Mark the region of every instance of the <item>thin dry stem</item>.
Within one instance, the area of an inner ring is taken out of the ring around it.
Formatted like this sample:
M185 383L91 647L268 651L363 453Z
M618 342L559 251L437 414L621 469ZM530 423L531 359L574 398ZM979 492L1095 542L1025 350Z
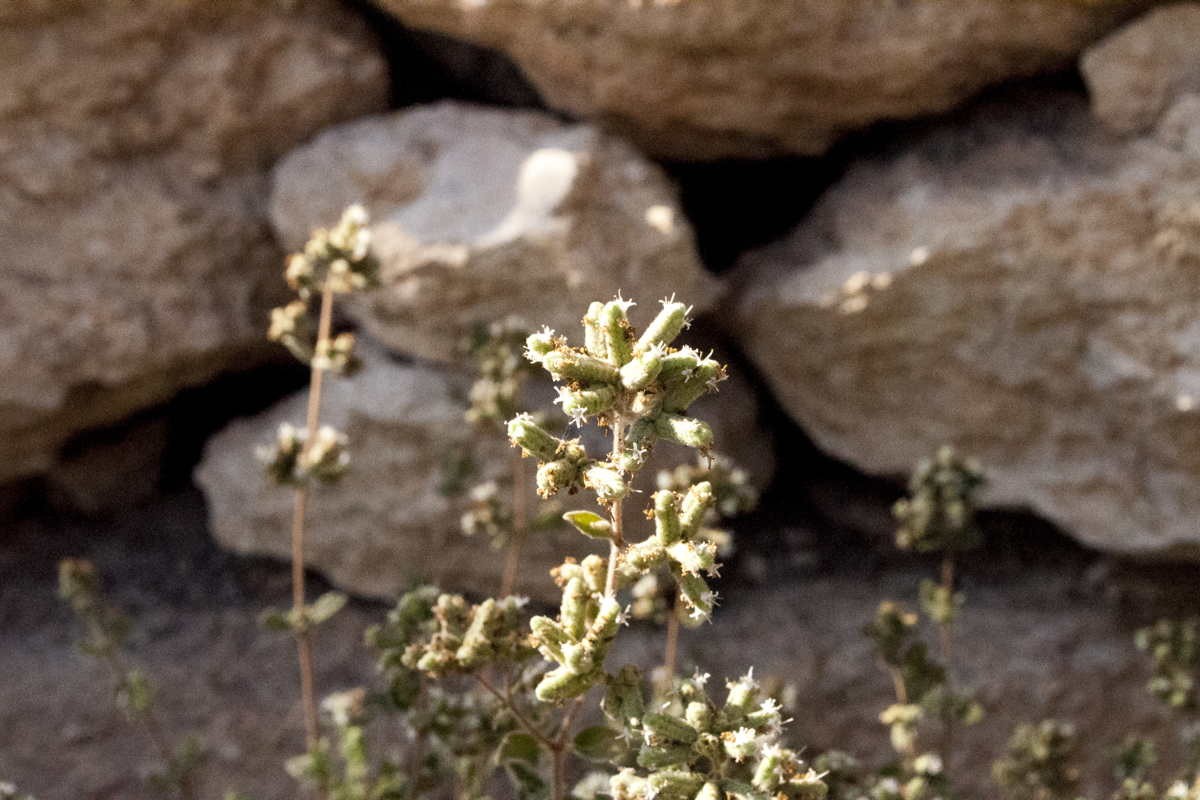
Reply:
M616 578L621 549L624 545L623 532L623 503L622 499L615 499L610 505L610 512L612 528L612 537L610 541L610 550L605 588L605 595L611 597L616 595ZM618 410L612 425L612 434L613 438L612 451L614 462L619 454L623 437L623 420Z
M311 752L316 749L319 739L319 723L314 679L312 633L305 625L299 624L295 632L307 750ZM291 533L293 614L297 621L302 620L306 596L304 539L308 492L307 486L301 485L295 490ZM314 359L311 371L307 409L305 449L316 439L319 423L324 371ZM315 352L321 352L329 337L332 323L333 292L327 283L322 293Z

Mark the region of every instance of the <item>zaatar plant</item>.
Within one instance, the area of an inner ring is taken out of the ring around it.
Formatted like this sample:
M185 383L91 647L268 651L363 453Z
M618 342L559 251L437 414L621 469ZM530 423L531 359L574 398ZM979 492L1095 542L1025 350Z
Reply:
M1078 744L1074 726L1049 718L1036 724L1024 724L1017 727L1008 743L1006 754L993 765L993 776L1005 800L1072 800L1076 795L1079 782L1079 772L1074 763Z
M685 493L693 486L706 481L713 487L714 498L697 536L716 545L718 558L727 559L734 553L733 533L722 526L724 522L754 510L758 501L758 491L751 483L748 473L725 456L698 454L697 461L658 471L655 482L659 489ZM629 612L634 619L645 620L664 625L667 631L662 668L659 675L659 682L670 687L675 677L680 627L701 625L703 621L689 614L679 597L668 570L660 569L643 575L631 587L633 601Z
M621 593L647 574L664 567L671 576L683 606L698 619L710 618L716 598L707 581L718 571L716 544L699 536L715 497L712 484L704 480L681 492L667 487L653 493L647 512L654 530L638 538L624 511L651 450L664 441L707 453L713 445L711 428L686 410L725 377L725 367L689 347L672 346L687 324L687 307L669 300L639 336L627 316L632 303L619 299L593 303L584 317L584 346L573 346L549 329L528 336L525 355L559 382L559 405L574 424L593 422L610 435L609 453L592 454L580 440L556 436L527 414L517 414L507 424L509 438L526 455L537 459L536 486L541 497L590 491L599 507L567 512L563 517L583 535L609 543L609 555L566 560L553 574L563 594L557 615L525 617L523 602L512 596L475 603L426 588L405 597L373 637L394 693L404 697L422 676L436 680L471 679L488 693L514 727L498 742L491 762L506 767L519 798L566 797L570 757L591 761L596 767L576 787L575 797L603 796L619 800L774 800L778 798L820 798L826 790L817 775L779 741L783 722L779 708L749 676L729 684L722 704L709 699L703 675L677 683L658 706L647 707L645 680L634 666L611 670L606 661L627 614ZM604 694L601 705L609 724L574 731L591 691Z
M80 642L81 650L104 665L111 675L116 704L129 721L141 728L161 762L160 769L149 778L150 787L161 797L182 800L197 800L193 774L202 759L202 747L195 737L187 737L178 742L173 742L161 722L155 706L155 689L148 677L139 667L130 663L123 649L129 630L128 619L104 599L98 574L92 562L81 559L65 559L59 563L59 597L67 603L84 627L84 635ZM22 798L11 785L0 783L0 798Z
M979 545L980 535L975 520L977 491L984 483L978 466L943 446L933 458L919 463L910 479L908 496L895 504L893 511L898 524L895 542L900 549L940 555L939 581L923 580L918 591L922 611L936 629L940 658L934 656L921 634L921 616L892 601L883 602L865 632L875 645L877 656L891 678L896 702L881 713L880 720L889 729L890 741L898 760L869 781L872 798L906 800L949 797L954 793L943 764L952 746L955 725L977 723L982 716L982 707L956 685L951 672L953 622L965 599L955 586L956 556ZM940 721L942 733L940 747L932 747L923 733L930 718Z
M349 461L346 436L320 421L322 393L326 373L347 374L357 368L354 334L332 332L335 296L372 288L377 279L377 264L370 251L370 236L366 211L358 205L347 208L334 228L315 230L303 250L288 257L285 276L296 295L294 301L272 311L268 338L283 345L310 369L306 420L301 428L285 422L280 428L275 442L260 449L259 455L271 480L294 491L291 531L292 606L289 612L271 612L265 617L269 626L290 631L296 641L307 752L314 755L320 747L320 725L313 671L313 630L343 607L346 598L330 592L308 605L305 584L305 524L308 504L314 485L335 482L345 474ZM312 317L312 304L317 306L315 326Z

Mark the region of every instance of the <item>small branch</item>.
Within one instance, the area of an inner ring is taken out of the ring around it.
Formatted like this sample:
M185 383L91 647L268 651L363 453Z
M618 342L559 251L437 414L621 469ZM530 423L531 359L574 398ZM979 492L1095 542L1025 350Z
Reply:
M614 597L616 593L616 578L621 549L624 545L623 532L623 502L620 498L611 502L610 507L612 534L605 587L605 596ZM613 438L612 453L614 461L619 454L622 445L623 433L623 421L619 409L614 415L612 426L612 434Z
M949 602L953 603L953 596L955 577L955 564L953 554L947 551L943 556L940 574L941 586L947 597ZM939 638L941 655L948 671L951 667L952 645L952 636L951 625L947 622L939 623Z
M489 681L477 672L474 677L481 686L495 697L510 711L521 726L532 736L545 746L554 751L556 747L556 742L548 737L523 714L509 696L501 692Z
M946 672L946 678L952 689L954 685L954 673L952 657L953 650L952 627L950 621L939 623L938 630L941 655ZM943 554L940 573L941 586L948 602L954 605L955 563L953 554L948 551ZM953 752L955 734L955 726L952 714L943 718L942 757L948 760Z
M317 747L320 733L317 707L313 663L312 633L306 626L301 626L295 633L299 668L307 750L312 753ZM295 489L291 535L293 614L297 621L302 619L306 596L305 585L305 559L304 540L308 490L305 485ZM305 451L312 444L318 432L324 372L314 357L311 369L306 421ZM333 292L327 282L322 292L315 353L321 353L330 336L332 321Z

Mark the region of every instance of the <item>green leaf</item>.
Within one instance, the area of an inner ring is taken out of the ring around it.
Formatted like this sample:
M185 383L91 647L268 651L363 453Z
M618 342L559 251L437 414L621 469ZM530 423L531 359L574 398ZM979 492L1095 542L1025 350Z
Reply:
M268 609L261 613L259 620L261 625L269 630L278 631L291 631L293 627L291 617L289 612L276 609Z
M572 511L563 514L563 519L585 535L592 538L605 539L610 539L612 534L612 527L610 522L594 512L586 511Z
M329 592L322 595L306 609L306 615L310 624L316 625L327 621L340 611L346 604L348 599L346 595L339 592Z
M616 760L624 752L625 747L616 731L606 726L592 726L581 731L574 739L573 746L576 753L590 761L602 763L609 763Z
M497 752L497 762L506 765L515 761L523 762L536 766L539 761L541 753L541 747L539 743L532 735L519 732L512 732L507 735L502 742Z

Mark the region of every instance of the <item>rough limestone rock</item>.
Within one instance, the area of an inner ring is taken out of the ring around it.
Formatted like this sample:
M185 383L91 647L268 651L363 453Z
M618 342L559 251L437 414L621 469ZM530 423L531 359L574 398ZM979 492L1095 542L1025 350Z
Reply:
M880 2L873 0L584 0L564 4L530 0L374 0L406 24L443 32L501 50L516 61L552 107L603 123L632 137L643 149L666 157L690 159L782 153L820 154L843 133L879 121L946 111L988 84L1069 64L1083 47L1111 28L1138 3L1093 4L1058 0L922 0L918 2Z
M471 483L510 474L515 452L501 436L475 439L464 420L466 379L442 369L397 363L374 347L364 350L364 369L352 378L327 382L321 421L348 433L353 463L347 476L335 486L318 488L309 506L307 562L336 584L357 594L388 599L419 581L434 581L449 589L485 594L498 590L504 558L489 550L485 540L462 536L459 521L468 499L446 493L455 466L468 454L475 468ZM211 440L195 478L209 501L211 531L222 545L241 552L288 557L292 493L268 482L254 456L255 446L271 441L280 422L302 423L306 397L299 393L256 417L235 422ZM762 485L771 478L771 442L758 426L752 397L744 383L730 380L722 392L698 402L693 409L712 422L717 440ZM551 602L559 595L546 573L567 554L583 555L592 550L591 542L572 530L531 533L522 548L523 566L518 591ZM660 446L662 463L678 463L689 452L669 445ZM537 508L533 488L534 462L524 461L530 508ZM589 498L563 498L564 509L594 507ZM638 486L649 489L654 476L646 475ZM627 504L633 517L641 501Z
M1080 66L1090 92L1094 114L1106 125L1118 133L1134 133L1151 129L1171 102L1182 93L1200 91L1200 61L1195 52L1200 30L1200 3L1179 3L1158 8L1087 50L1081 59Z
M991 478L991 503L1030 506L1087 544L1115 552L1151 555L1200 554L1200 226L1200 97L1184 95L1168 110L1154 136L1118 141L1092 119L1081 101L1067 95L1041 95L990 106L893 154L860 162L822 200L810 219L789 237L746 258L735 315L744 346L788 410L824 449L873 473L899 475L944 442L980 457Z
M351 201L364 201L372 215L375 249L382 262L383 289L352 305L352 313L379 339L397 351L447 361L475 326L514 314L567 331L575 331L589 300L609 298L619 291L646 304L673 293L702 309L712 303L718 282L704 272L696 253L691 230L663 173L625 143L585 125L566 125L543 113L496 110L449 102L354 122L330 130L284 159L276 169L270 216L281 241L289 247L301 245L311 229Z
M278 3L127 0L101 3L59 2L6 4L0 11L0 299L0 481L47 468L63 441L82 429L111 422L253 357L263 329L269 287L279 283L279 257L264 219L268 169L273 160L325 124L379 108L386 103L386 71L364 28L335 2L323 0L289 10Z

